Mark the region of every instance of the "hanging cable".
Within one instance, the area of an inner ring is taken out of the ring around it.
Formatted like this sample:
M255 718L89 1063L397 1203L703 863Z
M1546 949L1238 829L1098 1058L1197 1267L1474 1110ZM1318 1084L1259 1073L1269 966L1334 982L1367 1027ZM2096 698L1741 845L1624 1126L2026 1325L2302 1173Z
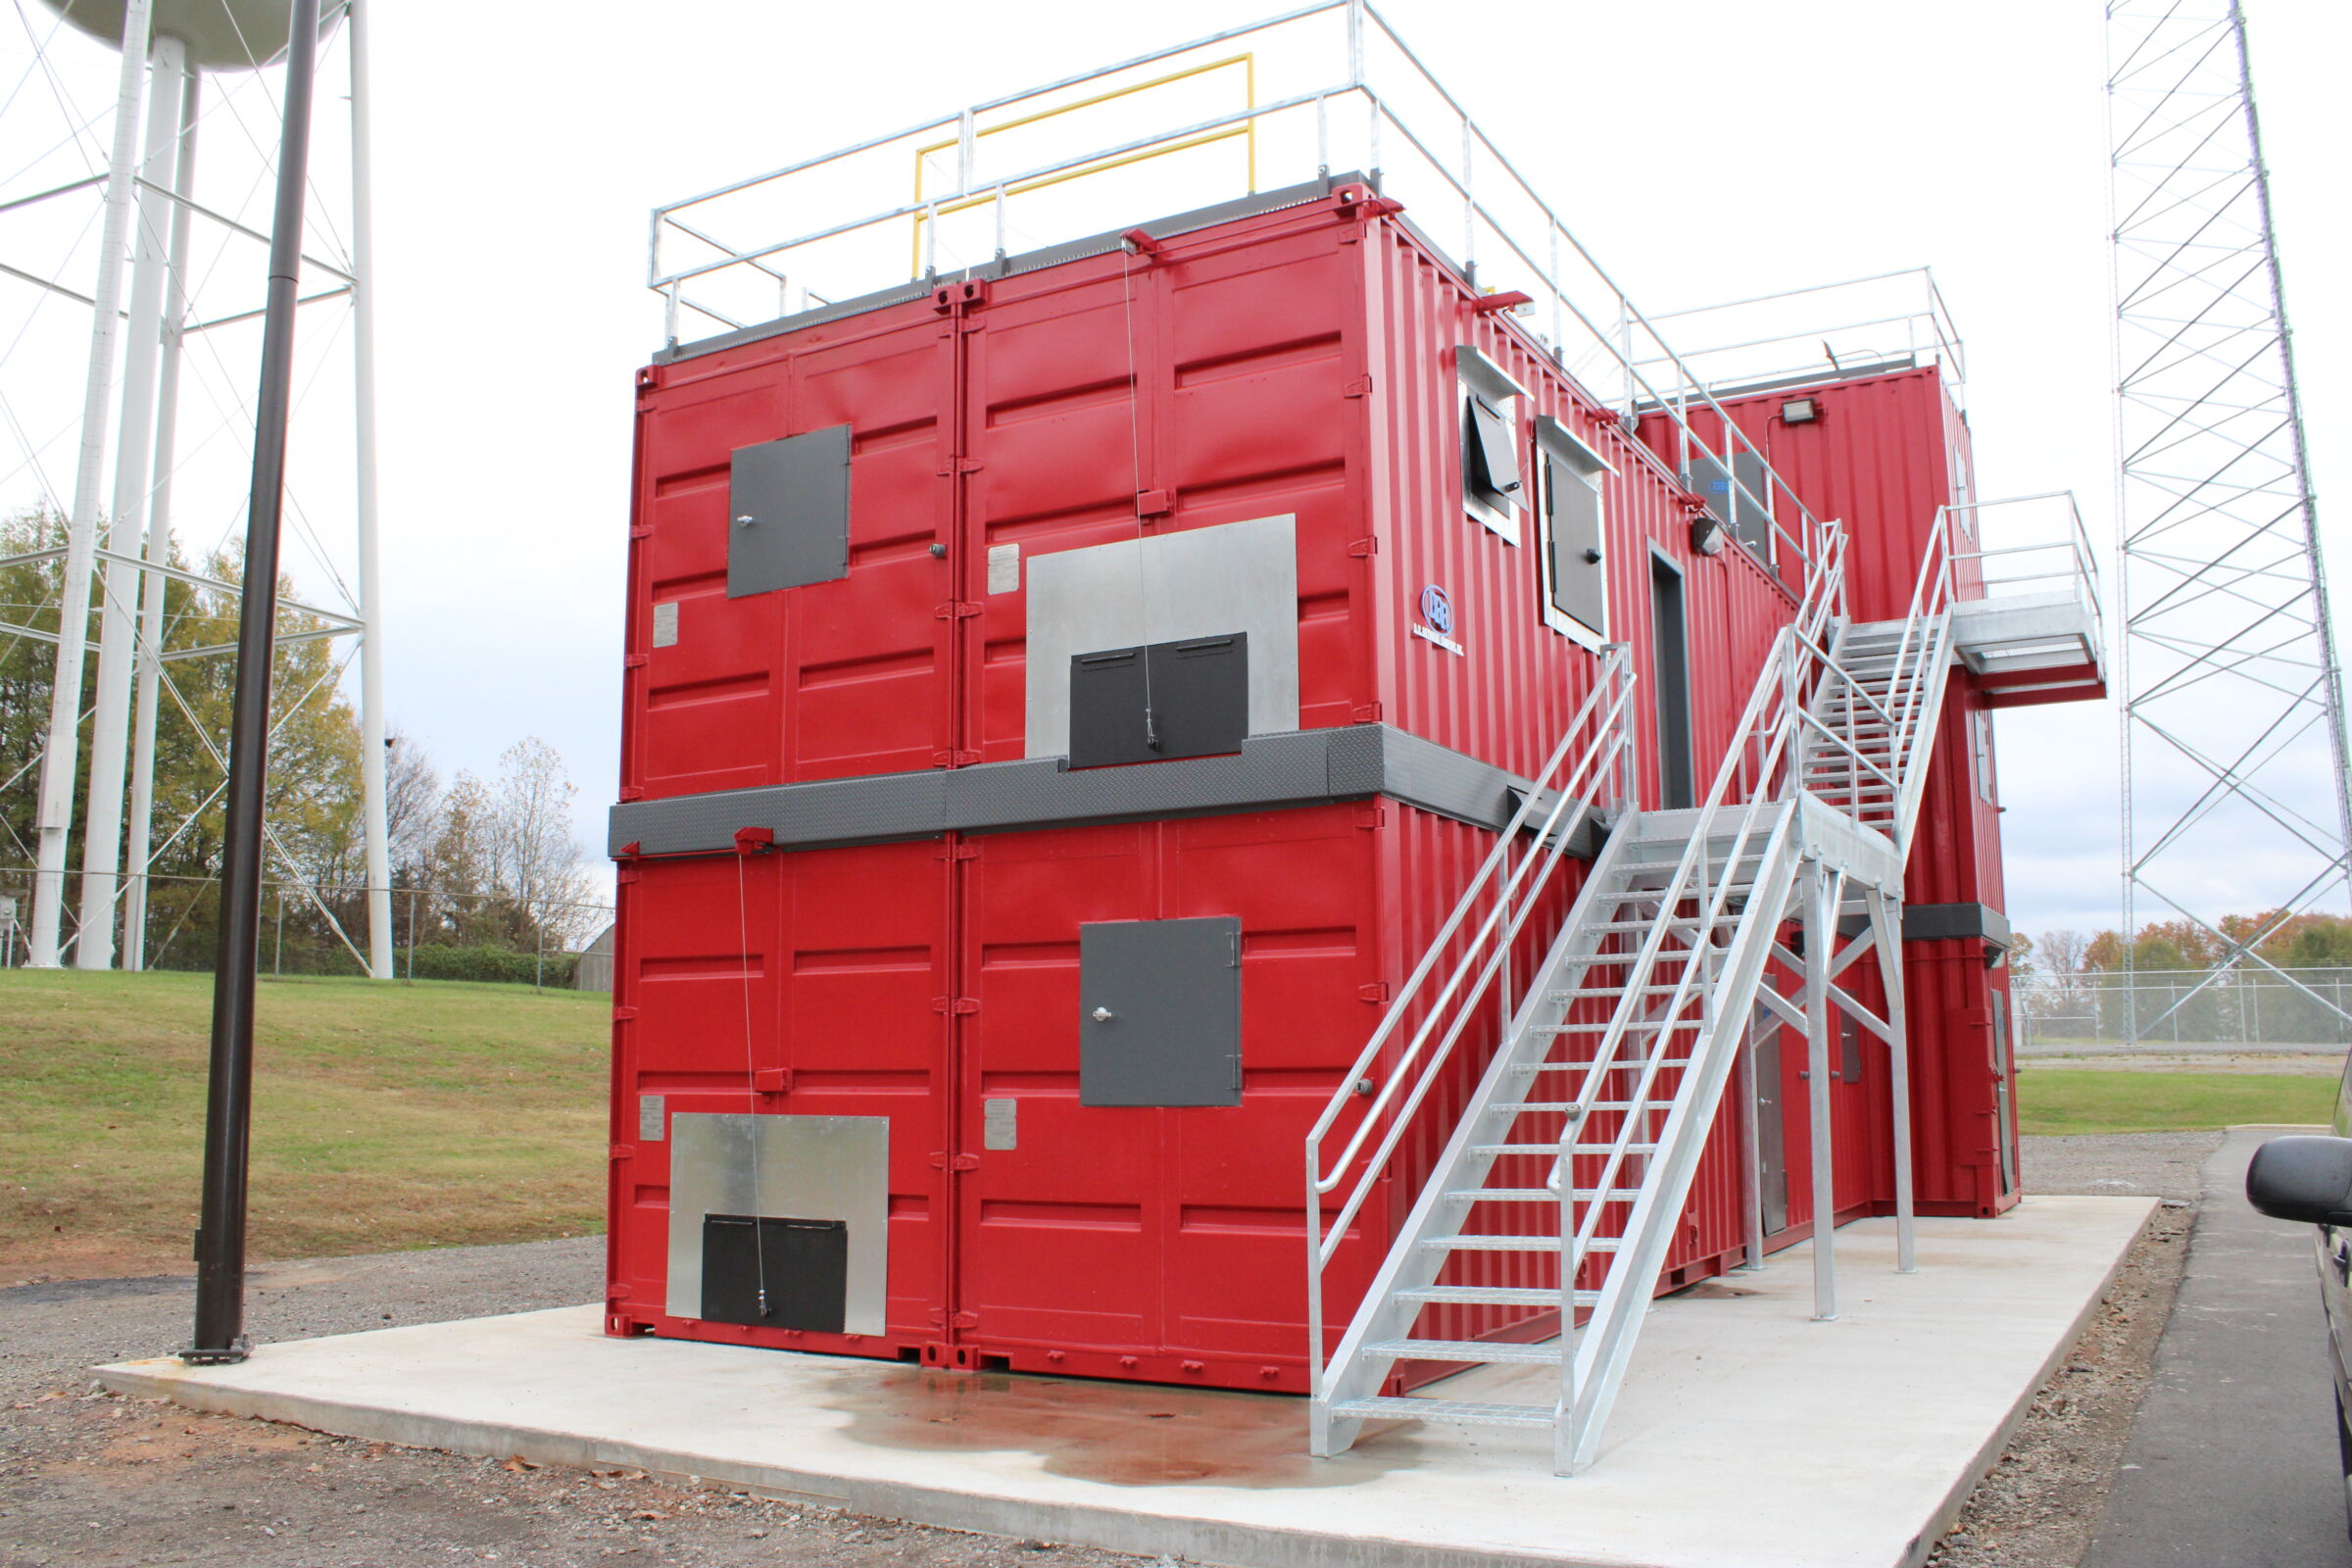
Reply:
M759 1108L757 1074L753 1028L752 953L749 926L745 864L751 851L739 839L736 848L739 918L739 950L742 961L747 1105L751 1118L752 1211L750 1218L753 1230L758 1313L763 1320L770 1315L763 1250L763 1190L760 1167L761 1135L757 1119Z

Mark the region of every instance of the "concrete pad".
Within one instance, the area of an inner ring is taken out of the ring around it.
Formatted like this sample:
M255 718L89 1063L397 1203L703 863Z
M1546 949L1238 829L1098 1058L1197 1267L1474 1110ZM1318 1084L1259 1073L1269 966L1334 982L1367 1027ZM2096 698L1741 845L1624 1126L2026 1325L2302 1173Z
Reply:
M1760 1274L1729 1276L1658 1304L1644 1330L1596 1466L1572 1481L1550 1475L1547 1432L1384 1423L1346 1456L1319 1462L1304 1455L1304 1403L1297 1398L999 1374L967 1375L762 1349L602 1336L596 1305L264 1346L242 1366L189 1369L167 1357L100 1368L110 1390L367 1439L564 1464L627 1466L925 1523L1256 1568L1456 1568L1509 1562L1654 1568L1880 1568L1921 1561L1983 1470L1996 1459L2025 1401L2074 1337L2153 1205L2139 1199L2031 1198L2000 1221L1922 1220L1917 1274L1894 1274L1892 1221L1863 1221L1838 1233L1841 1318L1811 1323L1809 1248L1780 1252ZM1543 1368L1494 1367L1464 1374L1434 1390L1456 1397L1544 1399L1552 1378Z

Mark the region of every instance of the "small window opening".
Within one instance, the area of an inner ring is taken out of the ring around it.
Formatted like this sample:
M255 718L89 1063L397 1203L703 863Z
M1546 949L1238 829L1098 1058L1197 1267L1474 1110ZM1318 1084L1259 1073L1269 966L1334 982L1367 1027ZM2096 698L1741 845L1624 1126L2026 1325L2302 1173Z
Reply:
M1500 512L1515 504L1522 486L1513 422L1487 398L1473 391L1468 398L1469 422L1466 446L1469 457L1468 483L1474 497Z
M1526 391L1494 362L1469 344L1455 349L1463 510L1469 517L1514 546L1521 542L1519 517L1523 509L1531 510L1518 410Z
M1608 636L1608 550L1605 540L1604 475L1611 471L1604 460L1549 416L1538 419L1537 506L1543 532L1544 620L1552 629L1590 646L1596 646Z

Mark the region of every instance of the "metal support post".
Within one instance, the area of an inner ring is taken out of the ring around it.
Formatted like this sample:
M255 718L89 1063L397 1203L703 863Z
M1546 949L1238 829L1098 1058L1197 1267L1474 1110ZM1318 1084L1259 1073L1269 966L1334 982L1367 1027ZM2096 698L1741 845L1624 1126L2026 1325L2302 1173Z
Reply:
M360 620L362 808L366 872L368 965L372 979L394 978L385 743L383 614L378 538L374 287L372 237L372 167L369 34L373 0L354 0L349 7L353 202L352 294L354 318L357 571Z
M188 308L188 265L191 243L193 184L202 74L185 70L179 107L178 148L172 187L179 200L174 203L167 268L168 281L161 332L152 483L148 500L145 557L151 566L168 566L172 556L171 508L175 451L177 397ZM130 799L125 862L128 874L123 897L122 967L131 971L145 968L156 743L165 618L170 582L160 571L142 572L137 662L133 698Z
M243 1329L254 998L279 539L311 119L320 0L293 0L260 378L231 729L212 1030L194 1340L181 1358L196 1364L239 1361L250 1352Z
M1831 1123L1830 1055L1830 968L1835 928L1830 871L1817 860L1802 869L1805 1007L1808 1041L1809 1134L1812 1173L1812 1244L1815 1303L1814 1320L1824 1322L1836 1319L1834 1146Z
M104 533L118 559L108 561L102 579L99 650L84 815L84 834L75 968L101 971L114 965L135 637L144 570L128 560L143 532L150 490L157 377L172 203L167 195L177 148L186 47L179 39L164 34L153 41L142 163L135 202L136 226L111 517Z
M87 639L87 606L96 545L97 498L104 471L115 355L120 324L123 256L133 197L133 163L139 141L140 91L148 44L152 0L126 0L115 124L101 233L99 270L92 298L92 335L84 390L80 445L62 587L60 621L49 720L40 774L35 880L27 963L34 968L60 966L67 855L77 770L80 699Z
M1872 889L1865 895L1876 939L1875 946L1886 999L1886 1020L1888 1032L1890 1116L1897 1239L1897 1273L1916 1272L1914 1170L1910 1102L1907 1020L1900 934L1902 919L1900 899Z

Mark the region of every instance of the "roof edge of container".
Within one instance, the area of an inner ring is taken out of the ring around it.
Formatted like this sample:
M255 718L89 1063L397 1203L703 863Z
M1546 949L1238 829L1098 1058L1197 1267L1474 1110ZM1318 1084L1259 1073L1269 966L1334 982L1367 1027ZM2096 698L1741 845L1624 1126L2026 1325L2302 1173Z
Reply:
M1379 191L1378 173L1333 172L1308 181L1187 211L956 270L943 272L687 344L666 346L652 357L652 365L674 364L900 304L926 299L942 284L1008 277L1122 249L1125 235L1139 227L1162 239L1320 201L1351 183Z

